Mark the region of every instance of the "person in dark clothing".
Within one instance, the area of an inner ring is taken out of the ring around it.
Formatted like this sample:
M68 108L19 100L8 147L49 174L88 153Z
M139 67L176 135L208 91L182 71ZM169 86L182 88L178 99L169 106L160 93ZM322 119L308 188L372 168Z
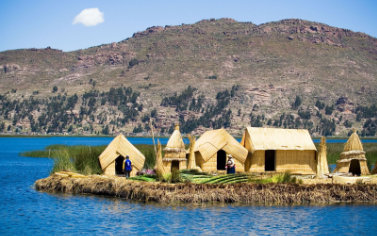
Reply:
M125 177L128 179L130 177L130 173L132 170L132 163L130 159L129 161L129 156L127 155L124 164L125 162L124 169Z
M235 165L232 155L229 154L227 164L226 163L227 174L234 174L235 172Z

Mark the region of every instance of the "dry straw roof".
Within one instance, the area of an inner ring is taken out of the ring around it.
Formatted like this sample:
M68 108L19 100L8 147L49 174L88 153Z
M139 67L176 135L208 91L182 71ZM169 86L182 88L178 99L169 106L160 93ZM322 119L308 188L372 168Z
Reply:
M207 131L196 141L194 149L195 152L200 152L202 157L203 157L204 161L207 161L220 150L224 150L227 153L232 155L236 159L243 163L245 162L248 152L245 148L224 129L216 129L218 130Z
M102 169L106 168L109 165L120 155L125 156L123 157L129 156L131 160L133 165L138 169L141 170L144 164L145 159L144 155L125 138L124 135L121 134L116 137L113 140L106 148L101 154L99 157L99 159Z
M317 150L312 140L308 130L302 129L291 129L271 128L267 128L247 127L243 136L241 143L245 147L245 142L249 142L248 145L252 152L260 150L312 150L316 151Z
M341 154L341 159L343 160L338 160L342 162L347 161L353 159L357 159L366 160L365 157L365 153L363 149L363 147L358 135L357 134L355 129L354 131L344 146L344 150Z
M183 141L182 136L179 130L179 125L176 125L175 129L168 141L168 142L164 150L165 152L164 161L170 161L177 160L182 161L186 160L186 154L185 145Z
M361 142L356 132L356 130L354 130L354 131L350 137L349 138L344 147L344 152L353 151L363 151L363 147Z
M170 137L168 141L165 149L163 150L167 151L176 150L174 151L181 150L185 151L185 145L183 141L182 136L179 130L179 126L176 126L174 131Z

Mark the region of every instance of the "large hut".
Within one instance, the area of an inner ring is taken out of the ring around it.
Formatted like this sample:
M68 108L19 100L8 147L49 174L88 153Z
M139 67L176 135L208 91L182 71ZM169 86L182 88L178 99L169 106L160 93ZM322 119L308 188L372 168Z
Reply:
M366 159L362 144L355 130L354 131L349 138L344 147L344 151L340 155L340 157L335 168L334 173L338 172L339 173L351 173L354 175L369 175L369 170L367 166L367 159Z
M163 158L162 159L163 164L164 168L167 172L172 172L174 169L179 170L186 169L187 167L186 151L184 142L183 141L182 136L179 129L179 125L176 125L174 131L170 137L166 146L164 149L165 153Z
M134 146L123 136L125 135L120 134L112 140L112 141L100 155L99 158L100 164L104 174L107 175L123 175L123 163L127 155L131 161L132 165L132 170L129 176L135 176L137 172L143 168L145 160L145 156Z
M244 132L241 142L241 145L247 149L249 153L245 165L245 169L247 172L260 173L271 171L278 172L289 172L293 174L316 174L317 160L316 152L317 151L308 131L304 129L292 129L270 128L265 128L247 127Z
M221 171L225 170L225 167L228 155L231 154L234 159L236 166L236 172L244 172L244 163L245 163L248 151L235 139L224 129L218 129L216 130L208 131L203 134L195 143L194 149L195 157L195 162L197 166L201 168L202 171L209 172L214 172Z

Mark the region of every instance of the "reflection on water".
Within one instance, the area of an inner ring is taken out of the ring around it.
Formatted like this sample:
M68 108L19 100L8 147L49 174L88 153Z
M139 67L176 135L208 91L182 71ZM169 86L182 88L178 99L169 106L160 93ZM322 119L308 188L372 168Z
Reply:
M193 205L167 206L130 202L120 199L92 196L60 194L49 194L35 191L32 186L35 180L48 176L53 161L45 158L26 158L17 156L19 151L43 148L47 143L22 140L18 143L10 143L6 140L0 138L0 185L2 189L0 193L0 235L29 234L99 234L129 234L180 235L184 234L191 235L216 235L220 234L233 235L257 235L266 234L283 235L292 234L297 235L352 234L374 235L377 229L377 206L365 205L303 206L285 207L277 207L222 205Z

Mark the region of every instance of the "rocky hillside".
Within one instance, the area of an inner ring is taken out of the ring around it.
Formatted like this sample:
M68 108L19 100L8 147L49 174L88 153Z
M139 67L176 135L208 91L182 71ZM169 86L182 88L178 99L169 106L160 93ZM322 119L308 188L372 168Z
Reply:
M71 52L65 52L49 48L43 49L25 49L0 52L0 133L36 133L109 134L123 132L144 135L149 133L148 121L152 118L157 132L167 134L174 123L180 122L185 133L200 133L204 130L225 127L237 136L245 126L299 127L308 128L313 135L346 135L352 126L360 129L363 135L376 135L377 113L375 103L377 96L377 39L367 35L314 22L292 19L258 25L246 22L237 22L231 19L205 20L190 25L151 27L123 41Z

